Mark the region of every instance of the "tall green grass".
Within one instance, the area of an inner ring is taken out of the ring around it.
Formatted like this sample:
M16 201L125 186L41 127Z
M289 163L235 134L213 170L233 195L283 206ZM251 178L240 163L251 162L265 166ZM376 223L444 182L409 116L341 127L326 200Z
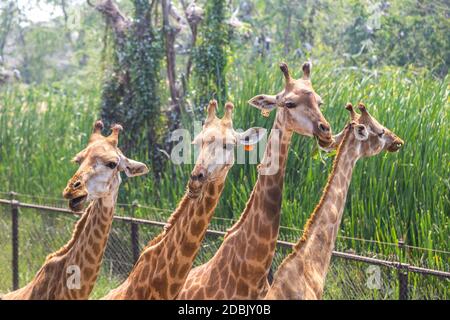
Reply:
M405 147L397 154L383 154L359 161L355 169L341 228L338 249L350 248L385 256L399 253L396 247L381 242L396 243L400 238L410 245L449 251L450 144L449 139L448 94L449 78L438 80L428 75L397 69L384 69L371 74L361 70L341 69L330 63L320 62L313 71L312 83L325 102L323 112L335 132L340 131L349 117L343 107L346 102L364 102L373 116L405 140ZM99 87L77 88L59 86L10 87L0 92L0 191L14 191L29 194L59 197L67 181L77 168L68 161L86 144L94 120L98 117ZM312 139L295 136L292 143L287 169L283 199L282 225L301 229L319 199L332 163L332 158L324 157L323 161L314 153L315 145ZM266 119L246 103L250 98L259 93L275 94L283 88L282 75L277 66L255 61L252 65L232 67L229 72L230 100L235 103L234 127L245 129L253 125L271 128L274 116ZM120 202L131 202L135 200L142 204L169 209L174 208L184 192L191 166L177 166L169 164L160 186L155 186L150 176L125 180L121 187ZM236 165L230 171L222 198L216 211L216 216L237 219L243 209L257 177L255 165ZM448 255L436 253L430 250L411 250L403 258L420 264L448 270ZM283 228L281 237L294 241L301 233ZM293 75L299 76L300 64L295 62L290 64ZM148 162L142 151L127 155ZM342 237L372 239L379 243L347 239Z

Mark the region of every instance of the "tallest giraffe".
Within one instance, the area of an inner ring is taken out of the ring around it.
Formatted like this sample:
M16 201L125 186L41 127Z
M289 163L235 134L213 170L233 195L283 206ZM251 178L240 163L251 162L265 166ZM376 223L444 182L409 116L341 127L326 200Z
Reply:
M306 62L303 66L303 77L299 79L292 79L286 64L282 63L280 67L285 79L285 89L275 96L269 95L259 95L251 99L248 103L260 109L266 114L275 109L277 113L262 162L259 168L259 175L248 202L239 220L228 232L220 248L209 262L194 269L190 273L183 288L178 297L180 299L256 299L264 297L269 287L267 277L275 251L279 228L280 220L281 203L285 169L292 135L296 133L307 136L316 137L322 147L327 147L332 142L330 126L322 114L320 108L323 99L313 90L310 78L311 72L311 64Z

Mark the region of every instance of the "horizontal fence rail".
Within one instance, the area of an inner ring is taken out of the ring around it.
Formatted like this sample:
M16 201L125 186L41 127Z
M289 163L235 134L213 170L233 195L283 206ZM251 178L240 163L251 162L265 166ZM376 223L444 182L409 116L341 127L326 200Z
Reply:
M398 295L398 299L408 299L408 273L413 273L421 275L429 275L437 277L447 281L450 279L450 272L420 267L397 261L389 261L345 252L333 251L332 256L351 261L355 261L373 265L387 267L398 271L399 290ZM38 210L39 213L44 212L60 213L72 216L81 216L82 213L75 213L68 209L51 206L20 202L14 199L14 193L11 193L11 199L0 199L0 205L11 207L12 260L12 279L13 289L19 288L19 257L18 244L19 240L18 236L19 222L19 208L33 209ZM138 259L140 251L138 241L139 225L143 225L154 226L162 228L167 224L164 222L124 216L114 216L114 221L120 221L131 224L130 233L132 242L131 246L134 262ZM212 229L208 229L205 234L209 236L220 237L224 236L226 232ZM288 250L292 249L294 243L286 241L278 240L277 246ZM405 244L399 241L399 247Z

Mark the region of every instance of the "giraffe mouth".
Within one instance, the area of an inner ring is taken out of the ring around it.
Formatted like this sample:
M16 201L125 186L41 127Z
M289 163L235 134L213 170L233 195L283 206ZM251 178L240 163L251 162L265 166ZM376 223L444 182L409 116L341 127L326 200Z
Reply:
M188 185L188 194L189 198L195 198L199 197L200 193L201 193L203 184L197 183L195 182L197 181L190 181L190 183Z
M404 142L401 140L397 140L395 141L390 145L389 146L387 149L389 152L396 152L403 146Z
M321 148L325 148L325 149L331 146L334 141L333 138L329 137L331 138L324 139L321 137L317 135L315 137L318 143Z
M72 199L69 202L69 206L71 210L75 212L79 212L83 210L84 203L85 203L87 199L87 195L83 195Z

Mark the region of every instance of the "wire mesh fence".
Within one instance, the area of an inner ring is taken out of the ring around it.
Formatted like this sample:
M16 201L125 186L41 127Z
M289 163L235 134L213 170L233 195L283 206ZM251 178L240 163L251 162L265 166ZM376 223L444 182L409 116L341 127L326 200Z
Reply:
M368 253L369 257L339 251L334 253L326 281L324 299L449 299L450 275L448 271L448 255L445 259L444 270L423 269L426 264L411 265L399 263L399 256ZM30 281L42 264L48 254L57 250L70 239L74 225L79 217L64 208L64 203L58 199L45 199L46 207L26 203L0 199L0 292L7 292ZM105 252L100 274L90 298L94 299L99 298L120 284L128 275L140 252L148 242L160 233L168 214L160 209L133 205L118 205ZM232 225L233 220L217 218L212 220L209 230L203 242L194 264L196 266L206 262L213 256L222 243L224 231ZM273 261L272 270L276 270L278 266L291 250L292 241L296 241L301 234L301 230L289 228L280 231L280 241ZM148 220L132 218L135 216L146 216ZM20 198L20 201L33 201L33 199ZM14 223L14 207L17 217ZM16 226L17 234L13 233Z

